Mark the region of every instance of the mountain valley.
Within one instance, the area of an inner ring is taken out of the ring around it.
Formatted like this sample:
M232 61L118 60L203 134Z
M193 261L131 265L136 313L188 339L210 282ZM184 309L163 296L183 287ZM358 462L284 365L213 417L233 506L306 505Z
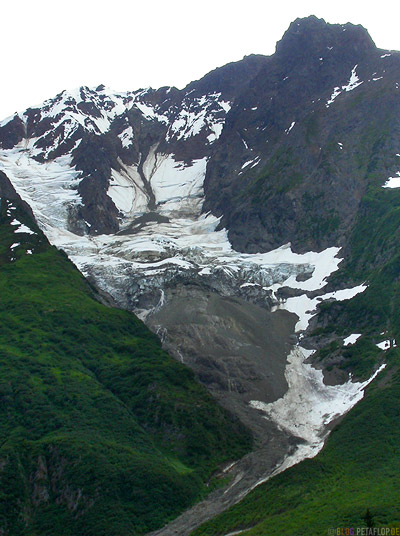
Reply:
M5 371L1 397L4 409L0 470L6 503L0 518L0 535L103 534L205 535L252 534L325 534L329 527L361 525L367 507L381 526L398 523L398 347L400 159L400 53L378 49L362 26L328 24L312 16L294 21L270 57L255 54L217 69L181 90L171 87L116 93L102 86L66 91L38 106L0 122L1 266L4 334L2 352ZM373 468L368 462L382 452L385 458ZM386 485L393 498L383 500ZM373 418L379 437L370 429Z

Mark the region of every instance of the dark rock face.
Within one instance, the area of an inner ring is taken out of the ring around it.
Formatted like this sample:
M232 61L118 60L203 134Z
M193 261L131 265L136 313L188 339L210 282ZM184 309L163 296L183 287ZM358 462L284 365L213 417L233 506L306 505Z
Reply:
M25 128L24 123L21 118L16 114L13 119L5 125L0 128L0 145L5 149L11 149L21 141L25 136Z
M312 17L293 22L277 48L276 53L253 80L249 87L236 102L228 116L225 128L209 164L205 184L206 201L205 209L223 217L221 225L228 227L230 239L236 249L252 252L267 250L290 241L296 250L321 249L333 244L344 245L348 232L352 225L361 198L371 184L381 185L397 166L395 146L399 147L399 105L400 55L394 52L389 58L376 49L366 30L359 26L348 25L327 25L321 20ZM330 104L335 88L339 93Z
M199 94L203 94L215 92L222 92L227 99L233 99L246 88L250 85L255 76L268 64L269 59L265 56L253 54L245 57L242 61L233 62L212 71L199 80L191 83L184 89L187 92L194 90Z
M294 65L301 63L306 63L317 53L325 53L328 47L336 47L335 58L344 62L350 58L350 54L360 54L360 59L367 54L373 53L375 46L366 29L360 25L356 26L352 24L341 25L339 24L326 24L325 21L314 16L311 16L304 19L297 19L291 24L281 40L276 44L276 54L281 60L290 62Z

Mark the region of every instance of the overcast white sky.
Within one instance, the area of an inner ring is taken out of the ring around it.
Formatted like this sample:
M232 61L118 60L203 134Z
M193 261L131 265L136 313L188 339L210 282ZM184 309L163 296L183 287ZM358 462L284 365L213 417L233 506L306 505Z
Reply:
M351 22L365 26L378 47L400 50L400 2L394 0L369 3L352 0L288 0L284 2L279 0L204 0L200 1L184 0L149 0L145 1L127 0L22 0L14 2L4 0L2 4L0 33L2 82L0 86L0 119L39 103L65 89L71 89L83 85L96 86L102 83L116 90L134 90L142 87L170 85L182 87L192 80L199 78L214 68L252 53L273 54L277 42L294 19L314 14L332 23Z

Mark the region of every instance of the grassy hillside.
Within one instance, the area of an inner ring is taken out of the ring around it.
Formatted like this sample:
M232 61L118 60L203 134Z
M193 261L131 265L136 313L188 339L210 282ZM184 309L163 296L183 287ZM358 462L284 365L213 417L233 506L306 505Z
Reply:
M158 339L131 313L102 305L92 289L65 255L50 246L40 231L18 204L2 198L0 212L0 533L4 536L102 536L139 535L163 524L206 492L205 482L220 463L240 457L250 448L250 438L240 425L216 405L206 391L196 383L191 372L171 358L162 350Z
M374 369L382 362L388 363L386 368L366 390L366 396L334 429L321 453L315 458L301 463L256 489L237 505L195 531L192 536L210 536L223 535L244 529L246 536L327 535L330 528L335 528L333 534L347 534L346 528L368 526L368 509L375 527L400 527L400 350L396 346L386 351L381 350L375 345L385 339L400 341L400 254L400 191L371 187L363 199L358 217L349 241L346 264L335 276L335 284L367 281L369 288L350 301L325 303L321 305L319 324L311 336L323 346L315 358L324 362L324 367L336 374L351 372L361 378L369 377ZM353 346L343 346L343 338L352 333L363 334ZM341 526L345 532L336 532Z

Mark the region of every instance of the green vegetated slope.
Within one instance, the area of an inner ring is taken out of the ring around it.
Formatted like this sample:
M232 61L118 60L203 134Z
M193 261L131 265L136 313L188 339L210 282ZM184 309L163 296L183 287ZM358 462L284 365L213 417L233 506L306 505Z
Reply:
M250 448L250 438L240 425L216 405L208 393L195 382L192 372L168 356L161 348L159 340L133 314L100 304L94 291L64 254L52 247L16 201L11 202L3 198L1 202L0 234L0 533L4 536L34 535L39 536L105 536L138 535L162 525L204 494L207 488L205 484L219 463L240 457ZM19 223L28 226L35 234L27 232Z
M347 255L348 260L335 277L335 284L366 281L369 287L350 301L325 303L321 307L318 326L310 337L322 345L315 359L324 362L324 366L336 374L353 372L359 378L369 377L382 361L388 365L367 389L364 399L351 410L334 429L320 454L314 459L304 461L260 486L237 505L195 531L196 536L217 536L249 528L243 534L254 536L327 535L330 528L349 527L366 527L369 520L364 519L368 509L372 517L372 523L378 527L400 527L400 350L395 346L384 352L375 346L379 341L400 339L400 192L371 186L362 201L357 221L350 238ZM363 334L353 346L343 346L343 338L352 333Z

